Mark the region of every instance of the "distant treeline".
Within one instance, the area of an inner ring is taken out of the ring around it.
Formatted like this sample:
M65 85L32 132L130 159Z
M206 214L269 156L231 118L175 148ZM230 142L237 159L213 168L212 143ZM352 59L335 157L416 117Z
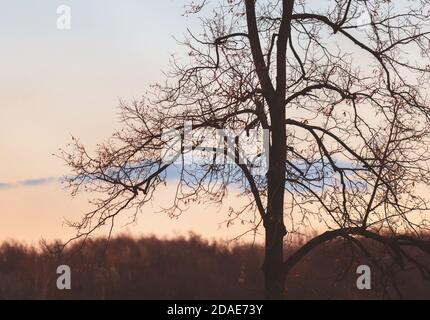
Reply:
M228 246L218 243L205 241L196 236L171 240L162 240L155 238L146 238L136 239L124 236L110 240L108 247L105 239L88 240L82 247L80 243L75 243L60 254L55 249L55 244L38 248L29 247L16 243L5 243L0 246L0 299L262 299L263 283L261 268L263 251L259 246L241 245ZM338 240L321 247L307 257L295 267L288 277L286 297L290 299L378 299L383 298L430 299L430 282L423 279L418 270L407 265L402 268L391 266L392 262L384 248L374 246L370 248L377 262L390 270L390 274L382 274L377 267L372 264L372 260L350 247L346 241ZM362 292L356 288L357 266L365 264L372 268L372 290ZM72 272L72 289L68 291L59 291L56 286L57 278L56 270L59 265L69 265ZM285 249L287 256L295 247ZM417 252L410 253L420 259Z

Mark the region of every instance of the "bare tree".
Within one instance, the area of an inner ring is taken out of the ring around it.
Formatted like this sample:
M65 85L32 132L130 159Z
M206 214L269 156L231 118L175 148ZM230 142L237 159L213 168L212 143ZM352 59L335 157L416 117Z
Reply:
M181 44L186 47L188 63L174 59L165 84L155 85L152 93L141 100L120 105L124 128L98 147L94 156L90 155L78 140L74 140L72 151L64 151L62 156L75 173L67 180L74 194L82 190L102 194L93 203L96 208L72 225L78 229L78 237L86 237L100 226L110 223L123 211L133 209L136 214L153 197L156 189L166 183L169 169L173 164L163 162L161 155L166 143L162 129L173 128L184 134L185 122L192 122L193 130L204 129L211 133L221 129L244 130L270 130L269 164L266 176L254 176L249 163L238 163L234 167L215 161L180 167L176 196L166 213L175 216L199 200L221 204L230 186L240 184L241 196L248 201L244 207L231 209L228 220L251 221L250 230L256 231L261 226L265 233L265 259L263 267L266 299L283 298L288 273L303 257L320 245L340 237L371 256L365 245L369 239L387 247L399 263L412 263L428 277L430 269L404 249L411 246L430 254L429 246L422 239L428 227L427 214L429 209L426 191L429 181L429 135L430 113L426 88L429 78L429 37L430 1L424 0L397 4L389 0L329 0L320 2L300 0L227 0L220 3L205 1L187 6L187 14L199 16L203 28L197 33L188 32ZM325 232L312 239L289 257L284 257L283 248L288 234L314 224L326 228Z

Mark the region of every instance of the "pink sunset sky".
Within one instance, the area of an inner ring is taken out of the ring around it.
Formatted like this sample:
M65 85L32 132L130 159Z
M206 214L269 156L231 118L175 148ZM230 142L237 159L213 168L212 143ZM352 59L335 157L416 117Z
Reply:
M170 54L180 52L174 37L181 38L187 27L193 27L196 22L183 16L185 1L122 1L80 0L70 1L71 15L71 30L57 30L57 9L63 2L47 0L43 1L23 1L3 2L0 14L0 36L2 40L0 60L0 240L14 239L34 243L42 238L66 240L73 235L73 230L63 224L65 220L75 220L90 209L85 195L73 199L58 180L69 172L61 160L54 155L71 140L71 135L78 137L90 148L109 137L118 126L117 106L120 98L128 100L141 97L150 84L163 79L162 70L167 69ZM209 238L231 239L240 232L240 228L227 229L218 225L226 218L225 210L207 207L203 205L195 207L176 222L157 212L161 206L168 204L171 188L167 187L154 203L143 210L136 224L126 225L130 218L126 216L117 224L116 233L127 232L137 235L147 235L170 236L187 234L190 230Z
M54 155L71 141L72 136L77 137L91 150L120 127L117 108L120 99L128 101L140 98L151 84L164 80L163 70L167 70L171 54L187 57L175 39L182 39L188 28L198 33L200 29L197 17L184 17L186 0L143 1L139 0L75 0L67 2L52 0L36 1L18 0L11 2L1 1L0 24L0 240L14 239L34 243L42 238L66 240L73 236L73 230L63 224L67 220L76 220L92 208L87 204L92 195L82 195L74 199L60 183L60 178L70 173L61 159ZM157 212L163 207L170 205L173 198L173 187L168 185L164 190L160 190L153 204L144 208L139 215L137 223L129 224L131 218L126 214L116 224L115 233L129 232L135 235L151 235L164 236L185 235L192 231L208 238L231 239L245 231L242 226L236 225L228 229L222 223L227 217L228 206L238 204L233 191L228 201L222 209L198 204L177 220L173 221L166 216ZM65 4L71 8L71 30L61 30L57 29L58 7ZM365 57L359 56L359 62L368 65ZM341 44L353 48L354 44L347 42Z

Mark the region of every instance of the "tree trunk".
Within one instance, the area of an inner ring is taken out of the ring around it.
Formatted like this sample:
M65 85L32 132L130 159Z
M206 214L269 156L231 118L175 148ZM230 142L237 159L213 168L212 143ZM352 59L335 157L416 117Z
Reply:
M255 6L255 0L245 0L248 31L248 36L256 72L260 82L264 97L269 106L271 124L271 137L270 156L268 176L268 192L267 215L264 222L265 232L265 259L263 267L265 278L265 299L282 299L284 295L283 249L283 242L286 232L283 217L286 169L286 130L285 126L286 116L285 106L286 86L286 69L287 46L291 28L291 21L294 4L294 0L282 0L283 9L282 20L278 34L277 49L277 63L276 90L273 86L270 75L270 69L265 61L260 41Z
M266 228L265 260L263 268L265 288L265 299L270 300L280 300L284 298L285 280L283 269L283 240L284 236L282 235L285 229L278 225L274 225Z
M268 179L268 202L267 206L268 218L265 223L265 259L263 269L265 277L265 299L278 300L284 298L284 291L285 279L283 269L283 243L286 233L286 229L284 224L283 215L285 189L286 161L286 140L285 117L285 108L277 108L277 115L272 118L272 131Z

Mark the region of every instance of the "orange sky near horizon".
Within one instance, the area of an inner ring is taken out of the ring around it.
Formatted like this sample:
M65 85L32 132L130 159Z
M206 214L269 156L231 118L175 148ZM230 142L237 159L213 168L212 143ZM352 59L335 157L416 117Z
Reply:
M17 240L31 244L35 244L42 239L52 240L57 239L66 241L75 235L75 230L64 223L68 220L78 221L83 213L91 208L87 202L89 195L80 195L76 198L72 198L64 186L57 182L52 182L42 186L25 186L0 190L0 210L2 222L0 226L0 240ZM225 224L221 224L227 217L226 213L229 203L235 202L234 195L228 199L224 207L218 209L204 204L194 205L178 219L172 219L163 213L159 213L161 207L167 207L171 205L175 190L175 186L172 183L155 194L155 201L153 205L147 204L138 215L137 223L131 223L132 219L131 212L125 212L116 220L115 225L114 235L125 234L136 236L155 236L169 238L179 236L187 236L192 232L205 238L226 241L233 239L249 229L239 224L235 224L227 228ZM106 236L109 228L104 228L94 236ZM242 241L254 241L253 235L242 237Z
M117 109L120 99L130 100L141 97L150 84L164 80L162 71L168 68L170 54L181 51L172 35L180 39L188 27L195 26L196 21L182 16L186 0L145 1L137 0L118 1L114 0L71 1L72 15L72 30L62 31L57 29L57 7L64 3L56 0L38 1L14 1L3 4L0 13L0 36L2 40L0 57L0 241L13 239L35 244L42 238L67 240L74 235L73 230L64 225L64 220L76 220L92 208L86 203L91 194L73 199L57 180L69 172L60 158L52 155L71 141L71 135L79 138L90 150L98 143L106 139L119 127ZM128 221L126 213L116 225L115 234L152 235L167 237L186 235L191 231L209 238L229 240L246 231L246 227L235 225L228 229L218 225L227 218L228 202L222 209L197 205L175 222L166 216L156 213L163 204L173 199L173 188L169 185L157 198L153 206L145 207L136 224L125 226ZM229 203L238 205L233 191ZM252 236L243 239L252 241Z
M180 38L188 25L194 23L182 15L185 2L172 0L159 2L135 1L74 1L70 6L72 10L72 29L64 31L58 30L56 24L58 16L56 11L61 2L53 0L20 2L16 1L3 5L0 14L0 37L2 41L0 58L0 240L15 239L35 243L42 238L67 240L74 232L63 225L64 219L75 220L90 209L85 198L72 199L56 179L69 173L62 161L53 155L71 141L71 134L80 138L90 149L111 135L118 126L117 108L120 98L128 100L139 98L152 83L163 79L162 71L167 68L171 53L181 51L172 35ZM171 221L168 217L154 214L159 208L155 205L151 212L145 212L136 226L118 227L117 232L130 232L136 235L148 235L169 236L185 234L192 230L209 238L214 237L226 238L230 232L218 230L217 223L226 218L216 212L196 207L189 215L177 221ZM199 210L205 211L206 215L199 215Z

